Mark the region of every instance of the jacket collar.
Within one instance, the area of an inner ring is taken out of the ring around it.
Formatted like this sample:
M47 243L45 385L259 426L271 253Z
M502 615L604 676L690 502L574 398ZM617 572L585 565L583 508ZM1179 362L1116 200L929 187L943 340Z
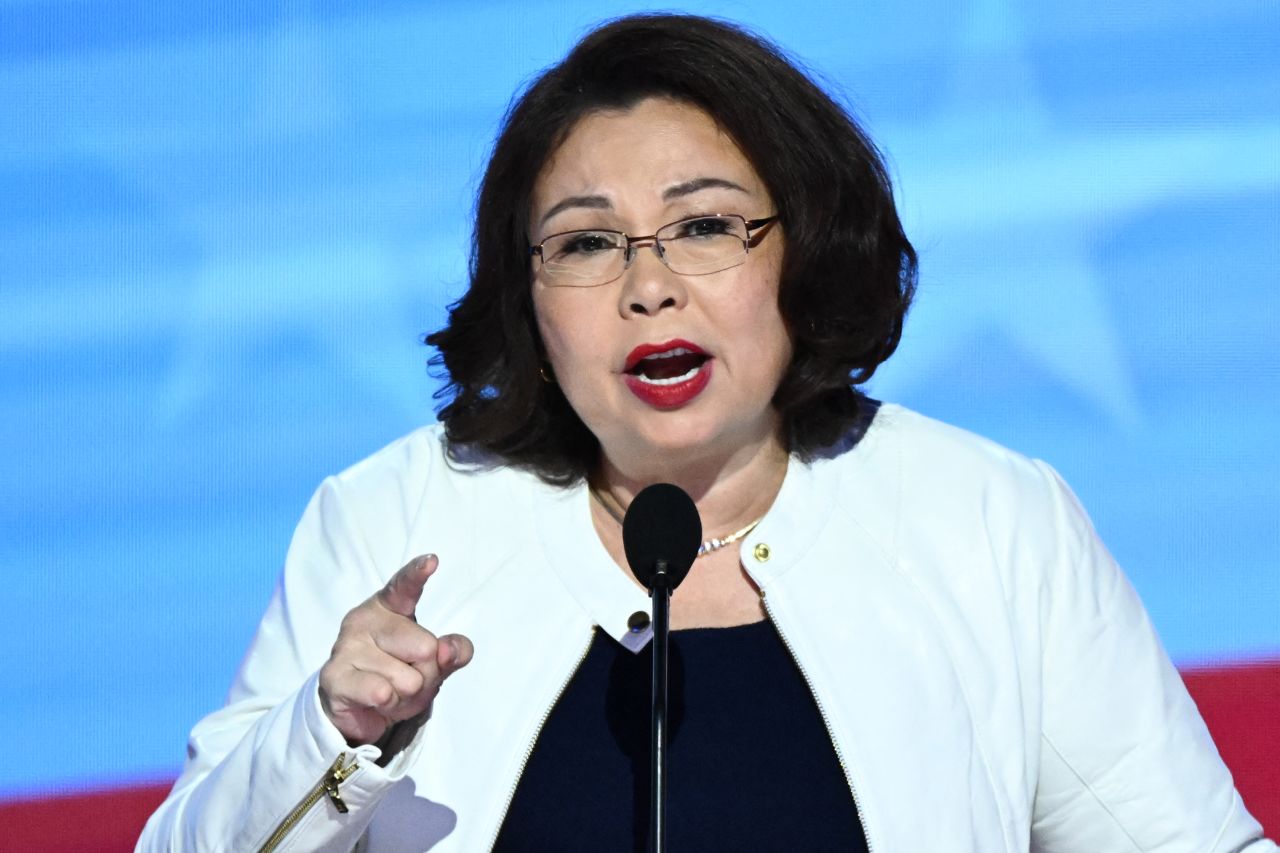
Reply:
M648 632L637 635L629 631L628 620L635 611L650 611L650 597L616 565L600 541L591 522L590 492L584 483L562 489L535 482L527 495L530 517L534 519L541 548L540 558L583 610L586 617L628 648L637 651L648 641ZM740 559L762 591L777 578L797 567L830 519L837 503L842 466L829 457L806 463L792 458L777 498L759 526L739 544ZM860 447L844 447L841 453L859 453Z
M584 483L563 489L536 483L529 492L530 514L534 520L542 550L538 558L544 562L589 619L621 643L634 651L643 646L649 637L631 633L628 627L628 618L637 611L650 611L649 595L615 564L598 537L591 520L590 493Z

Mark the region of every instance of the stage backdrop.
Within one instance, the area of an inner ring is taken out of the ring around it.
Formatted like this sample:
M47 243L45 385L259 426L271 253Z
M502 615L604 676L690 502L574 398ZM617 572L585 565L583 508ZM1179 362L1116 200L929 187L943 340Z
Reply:
M0 800L14 801L170 781L179 768L189 726L218 705L270 593L296 518L317 482L435 416L422 334L441 325L445 305L464 288L470 206L497 124L514 91L601 18L644 7L603 2L196 2L13 0L0 4L0 536L5 623L0 669L0 715L21 762L0 778ZM908 231L920 251L923 283L900 351L868 389L1052 462L1069 479L1142 595L1175 662L1190 670L1280 659L1280 347L1280 16L1270 0L1140 3L965 0L805 4L746 1L682 6L739 20L782 43L856 112L889 157ZM1275 718L1262 715L1256 742L1276 747Z

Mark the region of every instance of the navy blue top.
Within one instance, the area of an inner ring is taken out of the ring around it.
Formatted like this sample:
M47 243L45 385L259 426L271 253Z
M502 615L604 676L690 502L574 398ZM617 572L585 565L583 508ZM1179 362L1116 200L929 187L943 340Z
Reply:
M668 727L668 847L670 851L866 851L866 844L849 787L809 688L770 621L736 627L680 630L671 634ZM530 851L647 851L649 814L651 652L632 653L598 629L587 656L548 718L524 770L493 851L499 853Z

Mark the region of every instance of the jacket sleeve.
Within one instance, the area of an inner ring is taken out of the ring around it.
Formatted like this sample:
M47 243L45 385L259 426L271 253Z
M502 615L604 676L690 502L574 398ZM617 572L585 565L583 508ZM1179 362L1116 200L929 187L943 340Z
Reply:
M1262 838L1261 826L1248 814L1193 702L1160 643L1136 593L1099 540L1073 494L1053 470L1039 462L1048 479L1058 540L1041 598L1042 690L1040 766L1034 807L1031 848L1038 853L1272 853L1277 846Z
M350 851L359 839L382 797L410 766L422 739L418 738L383 768L376 764L380 751L374 746L349 747L321 709L318 693L318 670L327 659L343 616L386 582L343 506L338 481L331 478L320 487L304 514L292 542L281 579L234 682L226 706L200 721L191 732L184 768L171 793L148 822L136 847L140 851L255 851L274 839L276 850Z

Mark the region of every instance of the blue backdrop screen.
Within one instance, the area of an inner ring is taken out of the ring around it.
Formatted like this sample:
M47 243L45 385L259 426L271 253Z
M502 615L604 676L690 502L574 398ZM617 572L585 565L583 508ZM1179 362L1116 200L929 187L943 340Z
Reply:
M435 416L422 336L464 288L470 205L500 118L514 91L601 18L643 7L594 2L364 3L174 3L23 0L0 4L0 544L6 619L0 698L8 731L38 748L38 759L0 780L0 797L167 777L178 770L189 725L218 705L273 586L294 523L317 482ZM922 284L900 351L868 389L1050 461L1067 476L1141 593L1175 661L1188 665L1280 655L1280 347L1280 19L1271 2L1145 3L910 0L889 4L743 2L683 7L732 17L779 41L852 107L889 156L908 232L921 252Z

